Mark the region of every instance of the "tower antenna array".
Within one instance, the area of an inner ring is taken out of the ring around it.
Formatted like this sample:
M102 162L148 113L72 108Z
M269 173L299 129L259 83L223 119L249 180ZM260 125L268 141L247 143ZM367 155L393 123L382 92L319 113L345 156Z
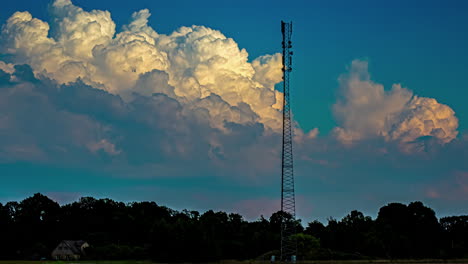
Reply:
M283 68L283 90L284 94L283 107L283 127L282 150L282 176L281 211L282 215L281 228L281 261L285 262L290 261L295 262L297 246L294 237L296 232L295 227L295 202L294 179L293 161L292 138L290 99L290 86L289 88L290 79L289 75L292 70L292 44L291 40L292 30L292 22L287 22L281 21L281 26L283 38L282 44L283 52L282 60ZM288 215L292 217L289 219Z

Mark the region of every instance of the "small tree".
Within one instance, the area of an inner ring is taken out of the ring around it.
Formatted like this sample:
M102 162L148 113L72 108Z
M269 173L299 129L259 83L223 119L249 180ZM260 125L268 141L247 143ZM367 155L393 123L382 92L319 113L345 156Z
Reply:
M293 236L296 241L297 245L297 250L298 258L301 259L309 259L312 257L314 248L315 249L320 248L320 240L315 237L314 236L302 233L299 233Z

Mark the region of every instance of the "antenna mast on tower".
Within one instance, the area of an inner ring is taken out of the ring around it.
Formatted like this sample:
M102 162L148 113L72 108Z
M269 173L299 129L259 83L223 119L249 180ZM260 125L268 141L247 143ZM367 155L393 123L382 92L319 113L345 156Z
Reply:
M282 21L281 26L283 38L282 44L283 50L283 55L282 59L283 67L283 91L284 95L283 106L283 123L282 156L282 177L281 210L282 215L281 228L281 261L287 262L288 261L295 262L297 246L294 237L296 233L295 226L295 202L294 179L292 141L291 114L290 106L289 81L290 80L289 76L292 69L292 44L291 40L292 30L292 22L286 22ZM290 215L292 219L285 218L286 214Z

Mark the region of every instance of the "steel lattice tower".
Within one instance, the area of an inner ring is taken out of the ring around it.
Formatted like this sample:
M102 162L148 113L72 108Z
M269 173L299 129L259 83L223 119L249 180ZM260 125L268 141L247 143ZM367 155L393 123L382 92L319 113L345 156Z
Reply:
M283 39L282 43L283 51L283 56L282 60L283 64L283 90L284 94L283 107L283 123L282 156L282 183L281 206L282 217L281 228L281 261L291 261L293 255L295 259L297 247L294 237L296 232L294 223L295 219L295 202L294 179L293 160L291 116L289 86L290 78L289 76L292 69L292 44L291 40L292 30L292 22L286 22L282 21L281 24ZM290 214L292 218L288 221L285 217L285 213Z

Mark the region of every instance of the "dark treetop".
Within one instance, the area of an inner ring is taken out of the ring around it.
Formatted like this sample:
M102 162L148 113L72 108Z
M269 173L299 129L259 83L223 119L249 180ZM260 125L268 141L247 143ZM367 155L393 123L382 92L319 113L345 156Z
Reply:
M0 259L31 259L45 257L50 259L50 254L61 240L85 240L90 244L85 257L92 259L152 259L160 261L179 262L185 261L196 262L225 259L268 259L271 254L279 255L281 212L273 213L268 220L263 217L253 222L244 221L240 214L208 211L202 214L196 211L176 211L152 202L136 202L127 204L109 199L97 199L90 197L83 197L79 201L61 206L44 195L36 194L20 202L9 202L4 205L0 204ZM316 221L307 224L305 229L299 221L288 221L289 225L296 225L298 246L298 259L356 259L379 258L459 258L468 257L468 216L456 216L437 219L434 211L417 201L407 205L393 202L381 208L375 220L357 211L353 211L341 220L329 219L326 225Z

